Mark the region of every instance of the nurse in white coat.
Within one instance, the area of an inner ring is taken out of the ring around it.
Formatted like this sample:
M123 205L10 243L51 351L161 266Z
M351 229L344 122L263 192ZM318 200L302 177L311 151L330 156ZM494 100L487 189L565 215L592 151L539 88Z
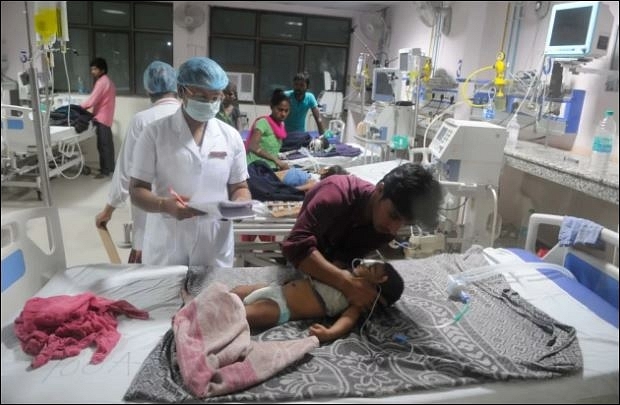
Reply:
M135 159L131 172L130 191L132 203L148 212L144 238L143 263L163 265L209 265L219 267L233 267L234 243L232 223L209 215L204 215L186 205L192 196L200 195L202 201L218 202L227 200L238 201L250 201L251 195L246 181L248 176L244 145L237 130L215 118L223 95L222 91L228 83L227 75L217 63L207 57L193 57L180 66L177 77L178 93L182 100L182 106L175 114L156 121L147 127L137 143Z
M180 103L177 97L177 87L176 70L169 64L159 61L154 61L145 70L143 76L143 83L153 105L149 108L134 115L129 125L125 138L123 142L110 187L107 203L104 208L96 217L96 226L101 228L106 226L111 219L114 210L126 201L129 196L129 190L130 172L135 155L135 146L139 137L146 126L156 120L172 114L179 109ZM131 205L131 213L133 225L132 246L128 263L141 263L141 252L143 248L143 239L147 213L135 205Z

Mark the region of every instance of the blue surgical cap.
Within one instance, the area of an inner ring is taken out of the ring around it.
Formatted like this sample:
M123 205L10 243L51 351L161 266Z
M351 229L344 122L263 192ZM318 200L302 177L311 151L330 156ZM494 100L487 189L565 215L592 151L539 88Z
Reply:
M174 68L168 64L160 61L154 61L145 69L143 76L143 85L148 94L157 94L173 92L177 93L177 87L176 72Z
M209 90L223 90L228 84L228 78L224 70L214 61L206 57L194 57L189 59L179 67L177 79L178 84L182 86L194 86L203 88Z

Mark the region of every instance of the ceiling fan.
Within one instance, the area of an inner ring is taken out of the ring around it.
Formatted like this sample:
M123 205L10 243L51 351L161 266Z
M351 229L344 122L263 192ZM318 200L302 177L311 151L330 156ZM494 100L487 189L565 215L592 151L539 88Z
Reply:
M177 5L174 10L174 21L177 26L184 28L191 32L196 28L202 25L205 21L205 13L202 7L194 4L188 3Z

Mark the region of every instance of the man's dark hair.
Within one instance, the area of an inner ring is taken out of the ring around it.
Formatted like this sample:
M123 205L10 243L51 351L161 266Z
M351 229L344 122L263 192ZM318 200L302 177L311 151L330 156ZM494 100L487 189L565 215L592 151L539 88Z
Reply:
M386 301L385 306L390 306L398 300L401 296L403 292L404 288L404 282L401 276L390 263L384 261L384 271L387 276L387 280L379 285L381 289L381 297Z
M89 67L95 67L101 70L106 74L107 74L108 69L106 60L104 58L96 57L90 63Z
M310 88L310 77L308 73L306 72L299 72L294 76L293 81L303 81L306 83L306 87Z
M382 199L390 199L394 205L399 214L409 222L417 222L430 228L434 228L437 222L439 209L443 196L440 184L433 176L431 172L419 164L407 163L392 169L381 181L384 185Z

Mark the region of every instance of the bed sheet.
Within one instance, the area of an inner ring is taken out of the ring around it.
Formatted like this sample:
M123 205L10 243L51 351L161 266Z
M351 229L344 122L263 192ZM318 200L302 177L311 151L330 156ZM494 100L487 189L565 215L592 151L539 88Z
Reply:
M550 320L544 312L533 312L503 279L492 279L472 289L472 309L458 327L438 331L427 325L435 318L441 324L450 313L456 313L457 307L447 301L443 286L446 282L445 268L454 267L453 255L442 255L433 258L410 261L393 261L394 266L403 274L408 289L393 311L373 317L364 335L357 328L348 336L311 352L312 357L282 375L280 380L273 379L243 392L208 401L315 401L319 402L416 403L470 402L475 403L522 402L618 402L618 329L592 315L570 296L553 289L554 283L538 272L519 274L517 278L507 275L511 285L540 285L541 294L549 293L554 299L550 303L533 293L532 298L544 305L565 307L564 321ZM170 366L168 353L175 351L169 335L152 352L128 393L127 399L165 402L190 400L188 394L182 387L174 366ZM207 274L204 282L222 281L231 287L240 283L282 281L288 276L283 268L236 269L234 275L219 269ZM309 322L297 320L256 335L257 340L285 339L303 336ZM392 334L404 329L413 344L410 351L393 343ZM575 330L565 324L578 326L584 358L573 364ZM472 261L473 253L469 252L455 259ZM509 378L510 382L488 383ZM497 304L507 302L508 310ZM539 338L541 330L548 330Z
M29 370L31 357L23 353L12 330L12 323L2 326L2 394L2 403L119 403L143 361L171 325L171 316L181 307L180 287L187 271L185 266L161 266L100 264L73 267L53 277L36 295L42 297L66 294L72 295L88 291L110 299L125 299L138 308L149 311L150 319L138 321L122 316L117 317L121 339L104 361L97 365L88 364L93 352L92 348L84 349L78 356L58 361L52 361L39 369Z
M81 142L87 139L96 135L96 128L91 121L87 130L77 133L76 129L72 126L50 126L50 137L52 145L55 146L62 142Z

